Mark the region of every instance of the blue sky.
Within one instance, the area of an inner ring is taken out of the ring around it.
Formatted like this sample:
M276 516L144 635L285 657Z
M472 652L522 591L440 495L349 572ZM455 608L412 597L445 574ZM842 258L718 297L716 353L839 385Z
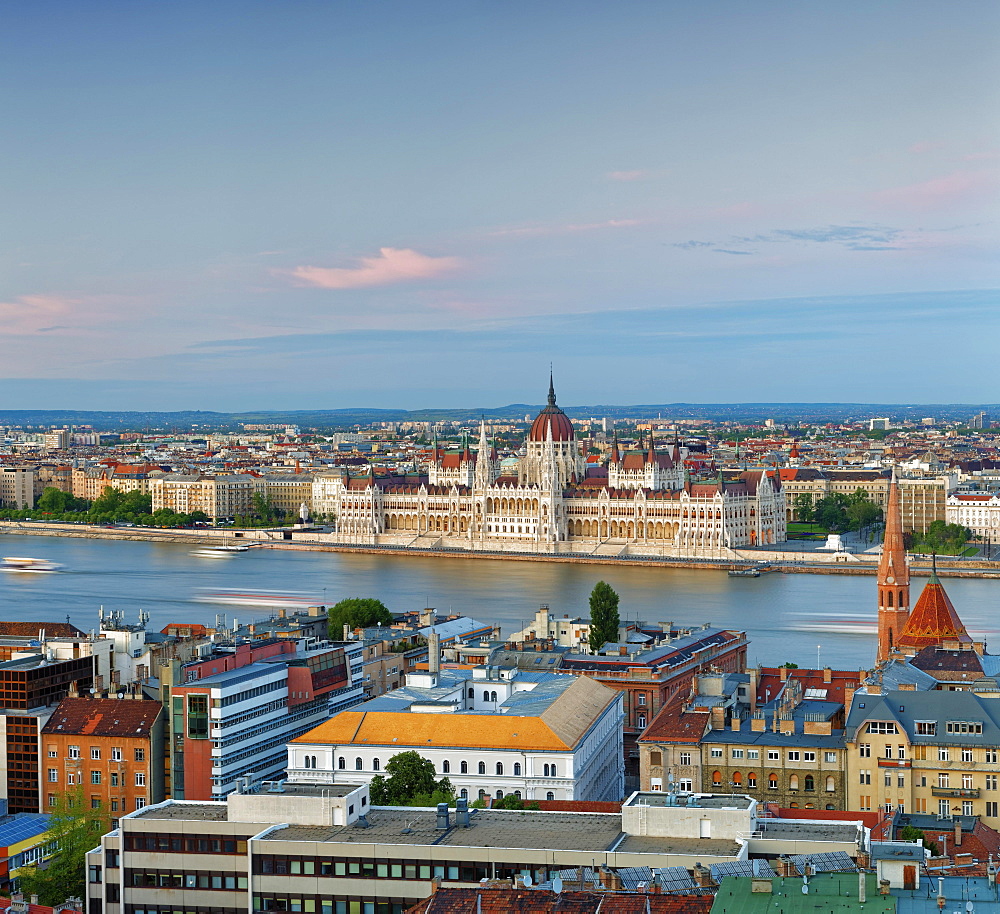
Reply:
M551 361L564 404L791 400L996 402L1000 300L997 250L1000 155L1000 6L994 3L480 2L11 2L4 5L0 45L0 408L208 409L466 406L542 401Z

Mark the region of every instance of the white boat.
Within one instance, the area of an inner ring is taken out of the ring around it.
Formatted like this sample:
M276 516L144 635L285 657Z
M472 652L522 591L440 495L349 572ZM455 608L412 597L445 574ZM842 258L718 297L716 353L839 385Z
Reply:
M191 554L198 557L219 558L228 558L240 553L249 551L249 545L245 544L234 544L230 545L225 545L205 546L191 552Z
M29 573L52 573L60 570L65 566L48 560L26 557L4 557L0 562L0 569L5 571Z
M277 591L263 591L249 592L229 591L215 592L203 591L194 598L200 602L227 604L246 606L257 606L271 608L304 608L320 605L322 600L316 595L311 595L307 593L293 593Z

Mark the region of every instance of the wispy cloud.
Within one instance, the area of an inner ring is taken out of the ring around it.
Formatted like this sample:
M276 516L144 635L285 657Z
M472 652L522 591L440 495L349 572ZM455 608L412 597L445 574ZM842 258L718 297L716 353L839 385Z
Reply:
M650 175L648 171L639 169L635 170L611 171L607 176L611 181L626 182L637 181Z
M381 248L377 256L362 258L357 267L334 267L300 266L290 270L275 270L275 274L289 276L301 285L327 289L352 289L431 279L459 268L462 264L459 258L447 256L435 257L425 255L411 249Z
M495 237L506 236L551 236L608 229L627 228L642 225L642 220L634 219L611 219L599 222L535 225L513 227L494 230L488 234Z
M713 252L734 255L752 255L757 252L750 246L796 242L814 244L834 244L858 251L876 251L899 250L903 233L900 229L878 225L830 225L822 227L793 229L778 229L750 236L733 236L723 242L692 240L672 243L672 246L684 250L694 250L705 249Z
M81 300L51 295L40 295L35 294L19 296L11 301L0 302L0 335L27 335L39 332L51 332L58 329L68 329L52 323L57 319L62 319L73 310L74 306L79 304Z
M909 210L930 210L942 207L949 207L961 202L978 198L996 192L998 183L997 174L991 170L961 170L926 181L876 192L873 196L874 203Z

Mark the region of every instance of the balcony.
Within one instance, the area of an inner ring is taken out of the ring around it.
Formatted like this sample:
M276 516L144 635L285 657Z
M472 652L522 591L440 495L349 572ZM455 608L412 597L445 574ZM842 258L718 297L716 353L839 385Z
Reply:
M907 769L911 767L911 761L908 759L900 759L896 760L885 758L880 758L878 761L878 767L889 768L902 768Z
M932 787L932 795L936 797L942 797L972 799L978 799L980 795L979 789L971 788L952 788Z

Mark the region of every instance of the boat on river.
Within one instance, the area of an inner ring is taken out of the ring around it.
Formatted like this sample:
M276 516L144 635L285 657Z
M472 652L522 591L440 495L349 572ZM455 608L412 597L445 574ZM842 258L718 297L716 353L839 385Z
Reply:
M64 566L58 563L43 559L26 557L5 557L0 560L0 569L11 572L30 573L51 573L61 570Z
M760 577L761 573L760 569L751 565L750 567L735 567L727 572L730 577Z
M208 558L229 558L241 553L249 551L249 545L245 544L232 544L230 545L211 545L202 547L191 552L193 556Z

